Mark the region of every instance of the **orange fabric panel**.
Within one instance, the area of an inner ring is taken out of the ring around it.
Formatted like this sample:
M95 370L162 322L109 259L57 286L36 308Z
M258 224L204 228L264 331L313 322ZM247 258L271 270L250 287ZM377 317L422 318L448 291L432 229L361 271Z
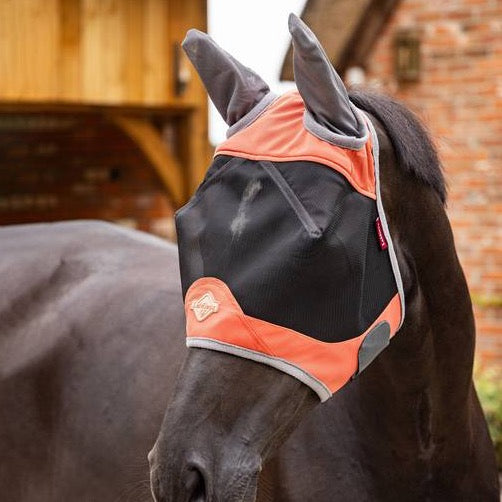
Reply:
M290 329L245 315L227 285L217 278L205 277L194 282L187 292L185 302L187 325L187 336L212 339L282 359L300 368L322 382L334 393L344 385L357 370L358 360L358 352L366 334L378 323L385 320L390 324L392 337L398 329L401 315L400 299L398 293L394 296L382 313L366 331L358 337L341 342L329 343L317 340ZM196 309L201 299L210 292L216 303L211 310L206 308L206 313L197 319Z
M282 95L268 107L262 115L248 126L235 134L221 144L216 150L215 155L223 154L255 160L284 161L304 160L321 163L334 169L347 178L350 183L358 192L371 198L376 199L375 179L371 139L367 141L365 146L359 150L351 150L333 145L316 137L304 127L303 118L305 110L303 101L297 91L292 91Z

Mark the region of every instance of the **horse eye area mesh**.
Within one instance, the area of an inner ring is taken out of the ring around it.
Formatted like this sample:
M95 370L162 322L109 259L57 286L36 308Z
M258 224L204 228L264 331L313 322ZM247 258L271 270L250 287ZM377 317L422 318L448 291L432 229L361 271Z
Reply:
M220 146L205 179L193 197L176 215L182 285L186 308L188 345L224 351L271 365L294 376L313 388L323 401L366 366L388 343L402 322L402 304L399 274L379 197L376 136L361 150L357 151L326 143L306 130L297 114L285 113L302 106L300 102L278 99L255 121Z

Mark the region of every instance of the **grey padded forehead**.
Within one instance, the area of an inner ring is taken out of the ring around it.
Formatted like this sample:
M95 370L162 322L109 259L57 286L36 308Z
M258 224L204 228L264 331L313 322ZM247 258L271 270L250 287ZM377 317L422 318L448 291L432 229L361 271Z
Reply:
M363 122L356 116L351 105L344 83L331 64L317 38L304 22L294 14L289 15L289 30L292 36L294 51L294 70L295 82L307 109L316 123L336 134L358 138L365 136L367 132Z
M269 86L252 70L242 64L216 44L209 35L191 28L183 42L182 46L201 78L212 101L227 124L231 126L244 116L270 92Z

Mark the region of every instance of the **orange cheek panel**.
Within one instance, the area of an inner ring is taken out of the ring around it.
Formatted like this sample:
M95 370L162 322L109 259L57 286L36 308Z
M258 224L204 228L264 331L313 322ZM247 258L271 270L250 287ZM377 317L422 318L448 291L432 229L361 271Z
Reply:
M291 374L313 388L323 401L327 399L344 385L358 371L358 355L364 339L373 328L383 321L389 323L392 337L400 325L401 311L399 295L395 295L372 325L362 335L344 341L330 343L317 340L290 329L245 315L227 285L221 280L211 277L204 277L195 281L187 291L185 299L187 326L187 345L193 347L211 348L262 362Z

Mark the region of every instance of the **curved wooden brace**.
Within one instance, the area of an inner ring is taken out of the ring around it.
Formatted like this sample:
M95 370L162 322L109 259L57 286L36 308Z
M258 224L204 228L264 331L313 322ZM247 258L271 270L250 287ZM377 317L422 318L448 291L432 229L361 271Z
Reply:
M185 185L182 167L176 158L171 154L155 128L147 121L143 119L117 115L112 117L114 123L128 136L133 140L150 162L156 171L176 206L181 206L184 202L185 195L184 190Z

